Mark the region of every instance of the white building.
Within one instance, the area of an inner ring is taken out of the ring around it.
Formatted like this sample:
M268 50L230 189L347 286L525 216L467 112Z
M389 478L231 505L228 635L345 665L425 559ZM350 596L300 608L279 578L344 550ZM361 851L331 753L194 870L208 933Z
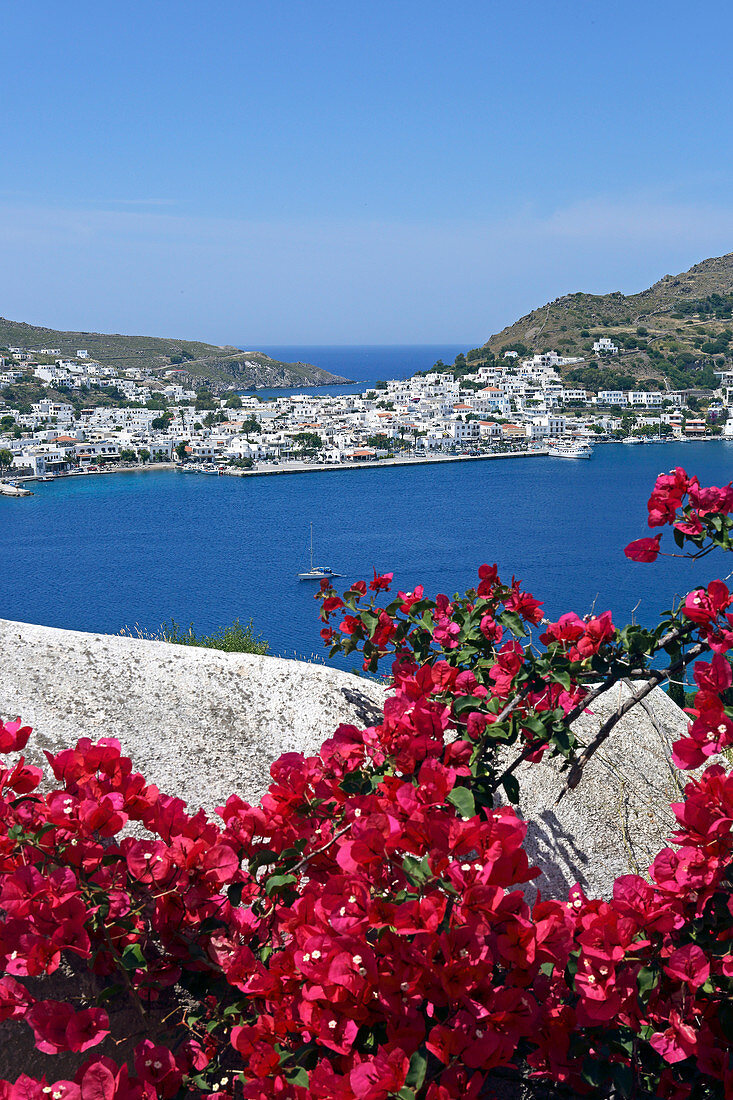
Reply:
M626 392L619 390L602 390L598 392L596 400L598 404L624 406L628 405Z
M628 391L627 396L628 404L633 407L661 408L664 396L660 391Z
M31 405L31 413L37 417L44 419L48 419L55 418L57 422L72 422L74 407L70 404L58 402L53 402L45 398L37 403Z
M598 354L604 354L617 355L619 350L619 349L609 338L603 337L595 341L593 345L593 351Z

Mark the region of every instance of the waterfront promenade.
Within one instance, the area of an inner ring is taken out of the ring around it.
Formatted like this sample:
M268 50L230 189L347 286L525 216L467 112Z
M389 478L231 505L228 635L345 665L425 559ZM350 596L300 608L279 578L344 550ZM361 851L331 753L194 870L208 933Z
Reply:
M276 463L265 461L258 462L256 466L249 470L232 467L205 469L199 466L182 465L175 467L182 472L190 472L214 475L221 473L230 476L243 477L264 476L345 470L359 470L392 467L417 466L436 464L443 465L452 463L524 457L545 457L548 453L546 447L509 452L466 455L441 455L401 457L362 461L355 461L334 463L312 462L300 460L281 460Z
M74 478L85 476L93 477L118 474L177 470L181 472L219 476L250 477L267 476L347 470L359 470L392 467L435 465L525 457L542 457L548 454L547 447L512 451L481 454L414 456L334 463L313 462L301 460L260 461L251 469L241 469L230 466L187 464L167 462L121 466L113 465L95 470L75 470L42 477L28 475L11 478L15 484Z

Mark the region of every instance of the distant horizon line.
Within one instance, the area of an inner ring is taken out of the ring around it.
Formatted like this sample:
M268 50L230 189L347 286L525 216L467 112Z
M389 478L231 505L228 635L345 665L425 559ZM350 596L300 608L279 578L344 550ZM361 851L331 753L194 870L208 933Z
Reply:
M333 343L335 344L306 342L298 343L280 343L276 341L265 341L251 342L245 346L240 344L232 345L244 350L256 350L256 348L268 345L283 348L313 347L318 348L405 348L409 347L416 348L466 346L470 346L470 341L440 341L421 343L383 343L377 344L355 343L351 344ZM471 345L477 347L484 346L482 343Z

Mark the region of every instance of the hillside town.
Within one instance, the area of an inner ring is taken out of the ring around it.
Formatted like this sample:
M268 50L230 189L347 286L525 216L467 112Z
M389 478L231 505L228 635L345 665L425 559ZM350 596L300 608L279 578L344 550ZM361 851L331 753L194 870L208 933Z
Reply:
M438 363L432 371L405 379L379 382L361 393L310 395L298 393L261 400L255 392L216 397L206 390L187 389L178 369L153 374L140 368L116 369L93 360L83 347L64 359L55 348L0 348L0 477L45 478L77 472L173 462L187 468L216 467L235 473L288 462L328 464L363 463L409 455L416 459L443 456L531 452L563 442L600 442L624 439L708 438L722 434L733 438L733 419L727 417L733 402L733 371L719 370L720 388L715 392L676 391L647 388L586 390L564 380L560 369L584 362L549 351L522 358L517 351L471 360L459 354L453 367ZM610 360L619 349L605 337L594 344L594 353ZM28 402L29 391L39 399Z

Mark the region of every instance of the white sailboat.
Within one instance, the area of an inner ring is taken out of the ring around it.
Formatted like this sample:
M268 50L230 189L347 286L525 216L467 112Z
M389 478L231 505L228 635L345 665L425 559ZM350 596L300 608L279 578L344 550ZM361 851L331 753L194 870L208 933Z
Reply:
M326 578L333 578L342 576L328 567L314 565L313 554L313 525L311 522L310 527L310 569L304 572L300 572L298 576L300 580L320 580Z

